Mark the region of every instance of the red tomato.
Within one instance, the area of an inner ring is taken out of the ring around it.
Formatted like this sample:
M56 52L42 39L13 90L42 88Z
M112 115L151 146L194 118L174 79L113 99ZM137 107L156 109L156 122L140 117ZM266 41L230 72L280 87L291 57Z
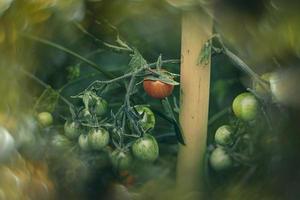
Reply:
M174 85L172 85L162 82L158 80L154 81L155 80L147 80L147 78L145 78L143 82L143 86L146 93L150 96L157 99L162 99L166 97L171 95L173 91L174 87Z

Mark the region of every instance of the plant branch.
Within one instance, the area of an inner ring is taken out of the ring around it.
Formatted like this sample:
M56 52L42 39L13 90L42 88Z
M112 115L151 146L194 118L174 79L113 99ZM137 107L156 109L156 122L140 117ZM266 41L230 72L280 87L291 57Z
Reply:
M79 59L83 62L86 63L109 78L113 78L114 77L113 74L110 73L103 70L100 66L93 62L87 59L79 54L68 49L58 44L45 39L30 35L23 34L21 35L27 38L50 46L65 52Z

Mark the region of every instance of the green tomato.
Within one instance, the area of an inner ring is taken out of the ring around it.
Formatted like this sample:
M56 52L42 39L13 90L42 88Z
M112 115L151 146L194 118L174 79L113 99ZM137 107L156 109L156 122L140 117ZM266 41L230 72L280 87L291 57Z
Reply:
M148 134L147 134L141 138L138 139L133 143L132 148L133 155L140 160L145 161L151 162L156 160L158 158L159 154L159 149L158 144L155 138L152 136Z
M216 143L220 145L226 146L227 145L231 145L233 142L233 137L232 139L233 131L233 130L231 126L227 125L224 125L220 126L217 130L215 134L215 136L214 138Z
M70 139L77 139L79 137L80 133L80 124L78 122L72 121L66 121L64 125L64 132L66 136Z
M78 143L80 147L83 151L89 151L90 149L89 140L87 135L85 134L81 134L78 139Z
M154 114L151 110L151 109L146 106L140 105L139 105L134 106L134 107L138 113L142 116L142 118L139 122L140 126L144 129L142 130L146 131L154 128L155 124L155 118Z
M219 147L216 147L218 148L214 149L210 156L210 159L209 159L211 167L215 170L218 171L220 171L228 169L232 166L232 161L231 157L227 154L223 148Z
M114 168L118 170L125 170L129 169L132 163L133 159L129 151L126 151L117 149L113 151L110 157L111 158L111 162Z
M51 143L51 144L54 148L62 150L66 150L71 148L72 147L72 143L66 136L62 135L56 135L52 138Z
M104 147L108 145L110 136L108 131L102 128L97 128L99 129L91 129L88 134L88 137L89 143L91 147L92 148L96 150L100 150L104 148Z
M51 113L47 112L42 112L38 114L37 118L39 122L43 127L47 127L51 125L53 122L53 118Z
M100 116L106 114L106 113L108 110L108 104L106 100L100 97L99 96L96 100L94 105L93 106L93 111L95 114Z
M233 111L237 118L241 119L245 121L250 121L254 120L258 112L258 108L259 104L257 100L254 95L248 92L246 92L237 96L234 100L232 106Z

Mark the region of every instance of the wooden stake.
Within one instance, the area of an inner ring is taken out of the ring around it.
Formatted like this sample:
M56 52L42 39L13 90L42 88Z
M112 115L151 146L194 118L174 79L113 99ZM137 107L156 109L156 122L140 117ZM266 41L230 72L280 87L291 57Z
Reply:
M203 164L206 147L208 116L209 101L210 71L210 56L207 63L203 64L199 64L199 55L203 46L212 35L212 19L198 11L189 11L183 13L182 24L182 45L181 50L182 54L181 73L181 95L180 120L186 144L186 146L180 146L177 167L177 186L182 195L187 195L192 191L195 196L190 199L197 199L203 191Z

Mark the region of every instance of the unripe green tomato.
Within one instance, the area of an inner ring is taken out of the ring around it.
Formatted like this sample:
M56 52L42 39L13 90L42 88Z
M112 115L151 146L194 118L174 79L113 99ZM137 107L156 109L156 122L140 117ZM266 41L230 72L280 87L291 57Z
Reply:
M88 134L88 137L89 143L91 147L92 148L96 150L100 150L104 148L104 147L108 145L110 136L108 131L102 128L98 128L96 129L91 129Z
M232 165L232 161L231 157L227 154L223 148L219 147L215 148L217 149L214 149L210 156L209 161L211 166L214 170L219 171L225 170L231 167Z
M70 149L72 147L72 143L66 136L62 135L56 135L52 138L51 143L51 145L55 148L62 150Z
M258 108L259 104L257 100L254 95L248 92L246 92L237 96L234 100L232 106L233 111L236 117L242 120L246 121L250 121L254 120L258 112Z
M50 126L53 122L53 118L51 113L47 112L43 112L39 113L37 117L40 124L44 127Z
M106 113L108 109L108 104L106 100L100 97L98 98L97 99L94 106L93 105L95 114L99 115L100 116L106 114Z
M272 74L273 73L266 73L261 76L262 81L263 80L266 81L266 84L262 85L262 84L256 81L254 83L254 91L260 96L265 98L269 96L271 96L270 83L270 78Z
M133 143L132 148L132 152L134 156L140 160L145 161L151 162L156 160L158 158L159 154L159 149L158 144L155 138L152 136L148 134L144 134L146 135L138 139Z
M121 170L125 170L129 169L132 163L133 159L129 151L125 151L117 149L113 151L110 157L111 158L111 162L114 168L121 171Z
M232 139L233 131L233 130L231 126L227 125L224 125L220 126L217 130L215 134L215 136L214 138L216 143L220 145L226 146L227 145L231 145L233 142L233 137Z
M66 121L64 125L64 132L66 136L70 139L77 139L79 137L80 133L80 124L78 122L72 121Z
M85 134L81 134L78 139L78 143L80 147L83 151L89 151L90 149L89 140L87 135Z
M155 125L155 118L154 114L151 110L151 109L146 106L140 105L133 106L139 114L142 115L143 115L143 117L139 122L144 131L151 129L153 129Z

